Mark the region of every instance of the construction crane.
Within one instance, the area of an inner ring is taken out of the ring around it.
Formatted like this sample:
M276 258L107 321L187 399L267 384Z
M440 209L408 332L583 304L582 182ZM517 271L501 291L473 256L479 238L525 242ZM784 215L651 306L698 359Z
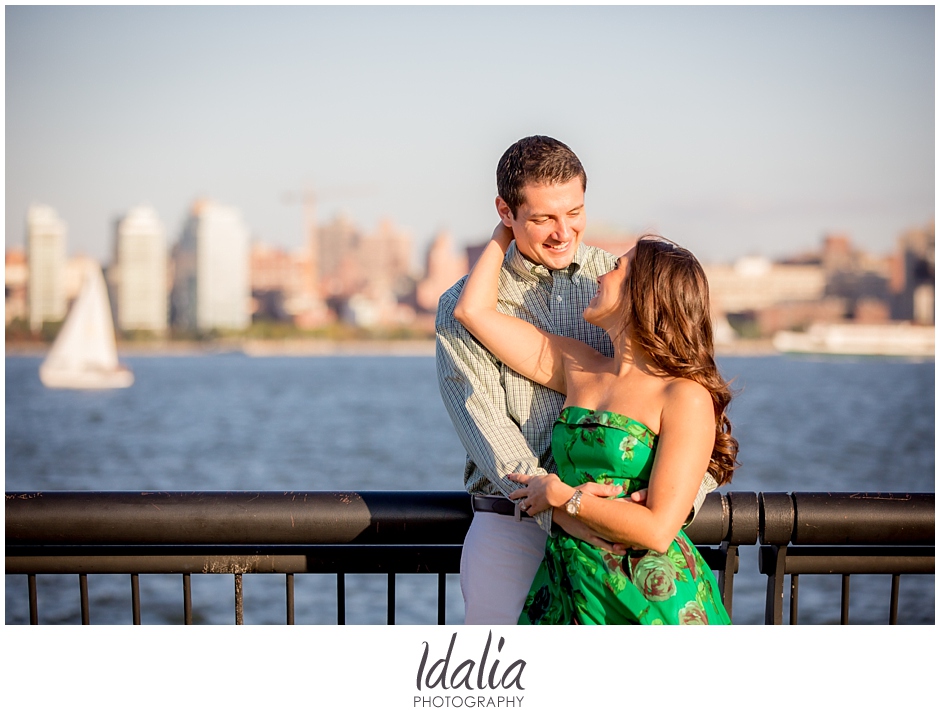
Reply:
M345 198L370 196L376 192L376 188L372 186L365 186L338 188L328 188L324 190L316 190L306 185L301 191L284 193L283 201L287 203L295 203L300 202L302 206L305 238L305 247L308 251L312 267L314 280L318 278L318 264L320 249L317 222L317 202L324 198Z

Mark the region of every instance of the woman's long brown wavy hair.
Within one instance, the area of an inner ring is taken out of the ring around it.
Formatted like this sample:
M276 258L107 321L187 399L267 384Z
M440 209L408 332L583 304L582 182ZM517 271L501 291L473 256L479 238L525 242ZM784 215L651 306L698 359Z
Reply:
M716 421L716 436L708 471L720 485L730 482L737 464L738 442L731 434L732 427L726 411L733 396L728 383L721 377L714 359L714 344L707 279L701 265L692 253L670 241L655 235L645 235L638 240L624 287L622 304L624 328L630 327L633 342L645 351L656 367L671 376L689 379L699 383L710 392L714 406Z

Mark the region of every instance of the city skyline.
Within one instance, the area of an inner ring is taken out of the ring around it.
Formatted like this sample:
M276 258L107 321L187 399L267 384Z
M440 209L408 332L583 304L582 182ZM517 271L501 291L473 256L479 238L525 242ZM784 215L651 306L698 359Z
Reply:
M703 261L727 261L748 253L777 257L815 248L824 232L849 233L857 247L879 253L890 252L899 233L934 219L934 7L724 7L462 8L6 7L7 112L6 247L23 247L27 209L33 201L52 205L68 227L68 251L111 261L113 220L137 204L151 204L166 226L169 243L176 243L192 201L203 196L240 208L253 238L291 250L303 245L303 211L284 196L309 187L319 192L319 223L344 210L370 233L386 217L409 232L420 255L443 228L461 248L485 238L495 222L495 161L520 136L541 132L564 140L579 154L589 175L588 225L635 233L653 228L693 249Z

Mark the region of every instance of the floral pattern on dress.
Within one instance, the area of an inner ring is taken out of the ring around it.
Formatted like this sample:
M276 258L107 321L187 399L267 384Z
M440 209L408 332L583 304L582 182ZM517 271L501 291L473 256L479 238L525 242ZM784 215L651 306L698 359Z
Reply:
M529 593L519 624L628 624L675 625L730 624L730 619L722 604L715 577L695 548L681 530L665 552L634 550L625 556L615 555L559 531L547 540L546 552ZM656 450L656 436L646 425L622 414L569 406L561 412L552 435L552 447L560 478L571 486L591 481L623 485L625 496L648 485Z

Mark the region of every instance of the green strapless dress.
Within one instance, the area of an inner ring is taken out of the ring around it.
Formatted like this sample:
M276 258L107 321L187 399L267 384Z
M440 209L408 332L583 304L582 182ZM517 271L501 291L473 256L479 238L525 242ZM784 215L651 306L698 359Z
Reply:
M681 530L665 553L639 549L622 558L559 531L546 542L546 553L536 575L519 620L520 624L574 624L597 625L620 624L731 624L730 618L722 604L715 576ZM656 448L656 435L645 425L624 415L569 406L562 411L553 428L552 449L560 479L573 487L588 482L621 484L624 488L624 496L648 486Z

